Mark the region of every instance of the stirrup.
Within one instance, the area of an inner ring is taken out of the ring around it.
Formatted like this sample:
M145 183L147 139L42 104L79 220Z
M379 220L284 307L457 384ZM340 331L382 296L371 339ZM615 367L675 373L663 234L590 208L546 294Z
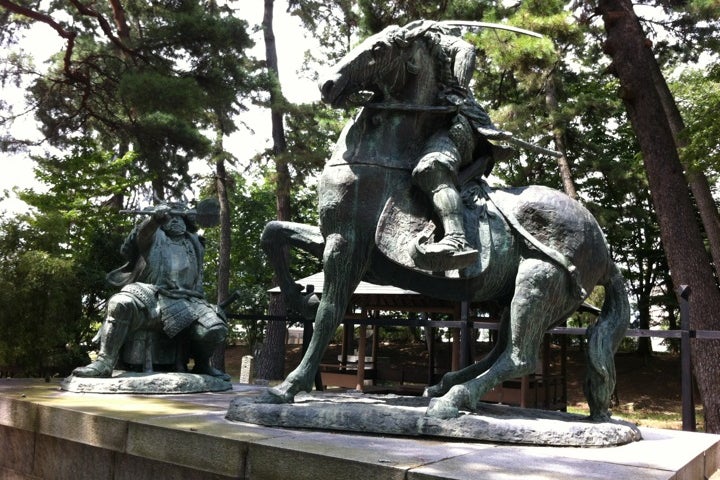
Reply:
M425 255L436 256L461 256L470 255L472 256L477 255L478 251L471 247L463 235L459 233L450 233L437 242L425 245L424 250Z
M443 271L454 270L468 267L477 261L478 255L478 250L474 249L466 240L462 234L449 234L437 243L427 243L427 237L422 236L415 242L415 250L412 255L417 267L433 271Z

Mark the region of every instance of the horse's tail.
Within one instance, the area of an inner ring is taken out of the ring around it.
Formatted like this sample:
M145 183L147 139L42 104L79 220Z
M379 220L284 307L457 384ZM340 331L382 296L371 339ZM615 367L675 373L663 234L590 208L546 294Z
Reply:
M616 265L612 264L607 276L602 283L605 290L605 297L600 316L595 324L587 328L588 346L586 350L587 362L587 369L585 382L583 387L585 395L589 403L590 415L593 420L608 420L610 416L609 409L610 402L615 386L616 376L614 356L623 338L629 324L630 312L629 302L624 279Z

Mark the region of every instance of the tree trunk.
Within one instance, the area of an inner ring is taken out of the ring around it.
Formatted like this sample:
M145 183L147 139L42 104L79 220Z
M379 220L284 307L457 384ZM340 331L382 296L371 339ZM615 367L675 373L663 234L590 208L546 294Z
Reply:
M262 24L266 49L266 60L271 79L270 91L273 151L276 167L276 204L278 220L290 220L290 188L291 182L288 165L285 158L286 146L283 123L283 113L278 107L280 100L279 72L275 40L273 29L273 16L274 0L264 0L264 15ZM260 352L257 364L257 378L269 380L276 380L284 378L284 369L286 326L285 322L277 321L269 321L267 327L263 348ZM273 296L270 301L269 310L270 315L286 316L286 311L283 299L279 296ZM285 250L282 255L289 256L289 252Z
M686 175L701 218L702 223L708 242L710 248L710 252L715 270L716 278L720 280L720 217L717 206L713 198L709 183L707 177L702 171L696 170L694 166L686 165Z
M639 300L637 305L638 311L638 327L641 329L650 329L650 314L649 295L643 295L637 298ZM652 343L650 337L638 337L638 343L637 352L639 356L646 358L652 356Z
M557 78L555 74L552 74L549 79L546 85L546 105L552 118L553 136L556 150L562 155L556 158L563 186L564 192L573 199L577 199L577 194L573 179L569 161L566 155L566 150L564 138L564 127L557 122L558 101L557 98Z
M217 281L217 303L220 304L229 298L230 266L231 234L230 202L228 192L228 178L224 160L222 142L223 132L218 126L216 145L216 170L215 185L220 211L220 230L218 252ZM225 372L225 342L216 348L211 360L212 365Z
M689 285L693 292L690 305L691 329L719 329L720 296L692 204L669 122L660 97L656 88L648 88L648 79L654 78L659 68L632 7L630 0L598 0L598 10L603 16L607 38L605 49L613 61L609 70L620 78L620 92L641 148L654 206L656 210L663 243L674 285ZM716 388L720 373L720 342L712 340L695 340L691 351L695 376L703 402L706 432L720 433L720 390Z
M720 214L711 192L709 183L706 175L691 164L684 163L686 177L694 198L708 242L717 280L720 279ZM669 122L675 144L678 150L685 146L687 142L681 134L685 127L683 119L665 79L658 68L654 70L653 82L662 102L664 110Z

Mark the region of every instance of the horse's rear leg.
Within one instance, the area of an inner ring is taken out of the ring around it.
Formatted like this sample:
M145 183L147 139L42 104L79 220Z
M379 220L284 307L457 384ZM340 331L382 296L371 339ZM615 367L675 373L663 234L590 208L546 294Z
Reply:
M441 418L453 418L459 416L459 409L464 408L471 410L475 409L478 401L489 391L503 381L529 374L535 370L541 343L546 330L558 320L571 311L573 300L568 297L567 275L564 271L552 264L534 259L528 259L521 262L516 280L516 292L510 306L510 320L509 343L496 362L486 371L475 378L462 384L453 386L445 395L432 401L427 411L428 415Z
M366 245L347 240L353 235L344 236L337 234L331 234L327 238L323 260L325 278L323 291L317 313L312 337L306 353L300 363L279 386L268 390L258 401L265 403L290 403L299 391L311 391L318 366L330 340L344 317L350 297L359 283L367 267L368 251Z
M478 376L490 368L500 356L507 346L509 335L509 308L503 310L499 324L499 331L498 340L489 353L479 361L457 371L451 371L444 374L441 380L438 384L428 387L424 391L423 396L428 397L438 397L448 392L451 387L468 381Z
M315 294L305 295L301 293L302 287L295 282L290 273L290 269L288 253L288 247L298 248L308 252L318 258L322 257L325 245L324 239L320 231L319 227L291 222L277 221L271 221L266 226L261 236L261 246L273 268L280 288L285 298L287 307L308 319L314 319L317 310L319 301Z

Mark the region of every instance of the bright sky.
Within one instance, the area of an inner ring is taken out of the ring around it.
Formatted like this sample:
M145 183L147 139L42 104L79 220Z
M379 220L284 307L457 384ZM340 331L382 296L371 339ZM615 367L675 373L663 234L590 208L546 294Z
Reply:
M319 99L319 91L314 83L301 77L300 71L305 51L312 48L312 41L304 37L299 20L286 13L287 0L275 0L274 29L276 38L281 82L285 96L292 102L307 102ZM226 140L226 148L242 162L270 145L271 134L270 113L259 108L243 114L242 120L253 128L254 132L241 130ZM33 172L33 162L29 159L27 154L15 155L0 153L0 191L17 186L24 188L37 186ZM36 25L22 44L23 49L31 52L38 67L63 45L61 40L51 28L45 25ZM264 4L263 0L245 0L234 3L242 5L238 14L248 22L251 29L262 22ZM40 134L35 126L34 118L30 115L15 122L14 131L18 136L40 139ZM259 58L265 58L265 48L262 32L256 32L253 37L257 46L249 53ZM20 99L24 97L24 89L5 86L0 94L5 100ZM18 212L24 209L21 203L14 199L0 201L0 211ZM191 171L201 173L210 171L207 166L199 162ZM44 147L32 153L42 154Z

